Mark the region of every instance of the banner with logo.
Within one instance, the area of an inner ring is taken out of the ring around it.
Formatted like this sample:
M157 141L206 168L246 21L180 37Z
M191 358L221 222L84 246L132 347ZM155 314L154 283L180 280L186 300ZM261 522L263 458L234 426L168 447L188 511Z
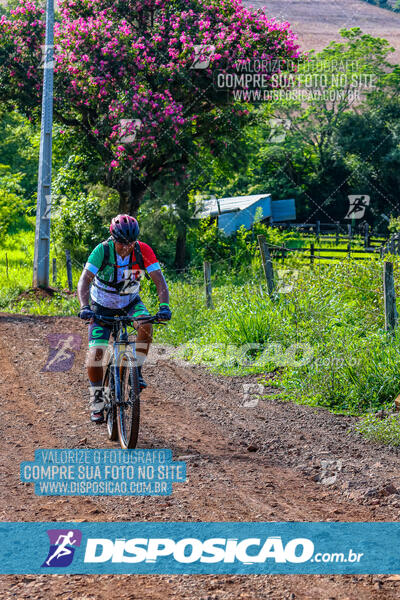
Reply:
M20 523L9 522L0 524L1 574L274 574L400 574L400 523L280 523L268 522L236 523L228 522L206 523L183 522L67 523Z

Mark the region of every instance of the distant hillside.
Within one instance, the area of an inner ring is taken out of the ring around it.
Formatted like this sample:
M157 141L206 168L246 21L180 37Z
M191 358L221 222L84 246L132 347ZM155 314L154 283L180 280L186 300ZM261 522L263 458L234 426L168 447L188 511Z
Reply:
M332 39L339 40L340 36L338 32L340 28L360 27L364 32L387 39L396 50L393 56L392 60L400 63L400 13L394 13L362 0L244 0L245 5L257 7L265 7L268 16L277 18L284 21L289 21L298 37L302 50L314 49L319 50L326 46Z

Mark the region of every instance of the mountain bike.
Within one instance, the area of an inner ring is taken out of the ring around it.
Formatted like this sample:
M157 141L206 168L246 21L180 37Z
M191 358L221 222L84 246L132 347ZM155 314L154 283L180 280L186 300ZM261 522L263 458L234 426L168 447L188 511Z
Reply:
M156 316L135 317L129 316L108 316L96 314L95 321L112 327L113 344L103 378L103 390L105 405L105 417L109 439L113 441L119 440L122 449L132 449L136 447L138 438L140 417L140 389L135 347L135 341L130 341L127 327L135 321L142 323L167 324L158 320Z

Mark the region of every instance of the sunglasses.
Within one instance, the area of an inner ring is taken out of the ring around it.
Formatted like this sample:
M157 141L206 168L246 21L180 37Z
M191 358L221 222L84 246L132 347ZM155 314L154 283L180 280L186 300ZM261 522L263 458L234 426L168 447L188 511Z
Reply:
M128 242L123 242L117 241L115 242L123 246L130 246L134 244L135 243L134 241Z

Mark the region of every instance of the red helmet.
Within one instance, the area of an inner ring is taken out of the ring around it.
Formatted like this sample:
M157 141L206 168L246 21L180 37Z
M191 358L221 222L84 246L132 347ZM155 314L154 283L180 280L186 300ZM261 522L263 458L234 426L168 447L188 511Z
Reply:
M137 220L129 215L121 214L112 219L110 226L110 232L112 237L114 241L120 242L126 244L131 242L136 241L139 235L139 226Z

